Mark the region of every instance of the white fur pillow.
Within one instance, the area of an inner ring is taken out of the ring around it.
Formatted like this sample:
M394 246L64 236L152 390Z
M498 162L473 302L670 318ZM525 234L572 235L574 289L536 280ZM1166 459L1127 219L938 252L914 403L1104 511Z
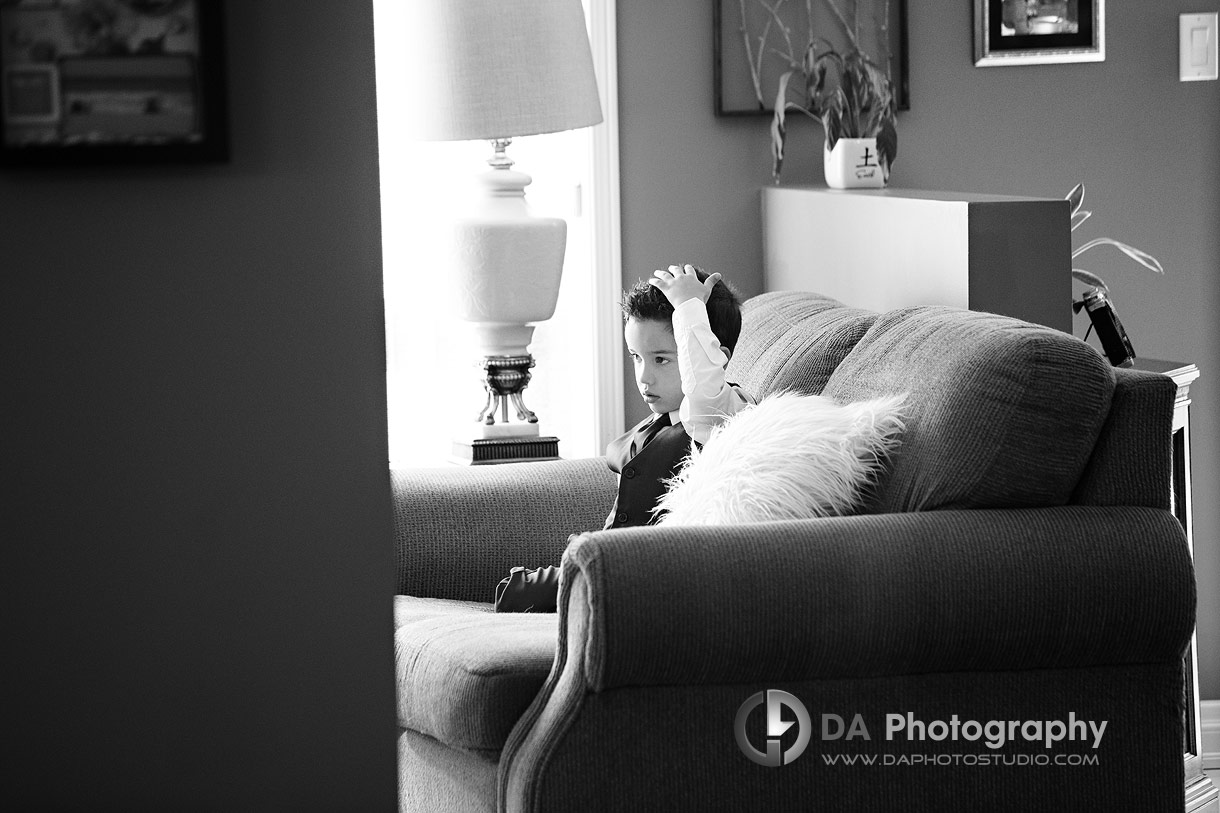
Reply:
M875 474L883 457L897 445L904 426L899 411L906 395L841 405L826 397L784 393L771 396L742 411L714 430L702 450L693 449L686 465L670 481L670 488L658 503L656 511L664 513L659 522L666 525L705 525L820 517L847 513L859 503L862 489Z

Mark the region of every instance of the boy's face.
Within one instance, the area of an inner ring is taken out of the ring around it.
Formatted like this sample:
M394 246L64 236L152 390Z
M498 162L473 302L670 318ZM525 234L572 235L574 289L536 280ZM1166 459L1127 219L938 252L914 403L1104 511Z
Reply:
M633 363L637 388L653 413L661 414L678 410L683 398L676 341L669 324L658 320L642 320L631 318L626 321L624 329L625 342Z

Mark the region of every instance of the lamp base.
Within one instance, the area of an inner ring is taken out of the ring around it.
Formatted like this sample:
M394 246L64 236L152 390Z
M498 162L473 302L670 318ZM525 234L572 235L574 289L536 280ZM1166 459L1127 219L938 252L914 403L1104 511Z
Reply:
M540 435L537 415L525 406L521 395L531 378L530 369L535 365L532 355L526 353L511 356L487 355L481 361L486 401L470 433L471 437L454 438L450 462L466 465L479 465L559 459L557 437ZM510 403L516 412L517 421L509 422ZM502 417L497 424L497 411Z
M487 395L486 402L475 420L488 426L495 425L497 409L502 413L502 424L509 424L508 414L510 402L514 407L517 419L536 426L538 419L536 414L527 408L523 401L522 392L531 380L530 370L535 364L533 356L527 353L522 355L508 356L485 356L480 364L484 372L483 385ZM531 434L537 434L536 428Z
M454 441L450 461L463 465L482 465L521 462L530 462L559 459L558 450L558 437L518 437L506 438L473 439L469 441Z

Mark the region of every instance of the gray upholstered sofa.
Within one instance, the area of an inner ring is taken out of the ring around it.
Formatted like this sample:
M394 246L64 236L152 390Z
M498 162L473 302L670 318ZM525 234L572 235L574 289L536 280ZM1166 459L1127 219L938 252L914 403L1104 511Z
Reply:
M812 294L776 293L751 299L729 376L760 396L779 390L817 391L845 402L909 390L908 429L859 516L720 527L598 530L612 499L614 478L599 459L396 473L398 593L395 599L401 808L405 810L975 810L1182 809L1183 655L1194 623L1195 583L1182 529L1169 512L1172 383L1164 377L1110 368L1094 350L1070 336L1006 318L940 307L871 314ZM554 563L564 556L559 615L496 615L486 603L510 566ZM772 734L786 753L808 727L805 753L775 768L749 761L734 735L738 710L765 689L787 691L807 709L810 725L769 732L762 708L745 715L745 741L761 752ZM1107 724L1099 740L1076 725L1069 740L1045 742L1054 722Z

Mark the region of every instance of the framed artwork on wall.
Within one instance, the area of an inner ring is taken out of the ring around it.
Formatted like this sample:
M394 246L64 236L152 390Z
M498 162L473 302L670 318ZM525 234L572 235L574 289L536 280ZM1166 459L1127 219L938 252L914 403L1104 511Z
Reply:
M228 142L220 0L0 0L0 165L13 166L199 162L228 160Z
M981 67L994 66L1104 61L1104 0L974 0L974 64Z
M799 64L809 43L815 43L819 54L830 48L845 54L855 47L884 69L891 81L899 109L910 108L907 54L907 0L725 0L713 0L713 33L715 112L717 116L772 116L780 76L794 63Z

